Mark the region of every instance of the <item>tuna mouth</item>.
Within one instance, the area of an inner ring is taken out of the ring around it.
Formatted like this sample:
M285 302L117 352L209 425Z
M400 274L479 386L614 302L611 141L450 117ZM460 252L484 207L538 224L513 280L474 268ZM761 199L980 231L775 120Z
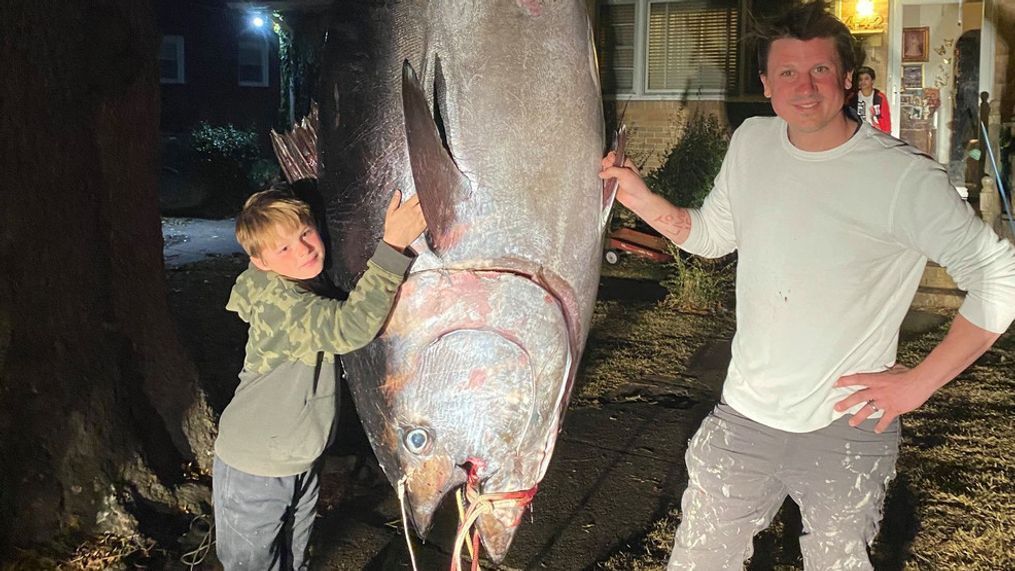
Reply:
M499 492L479 493L474 468L466 466L470 474L464 492L468 507L460 524L454 547L455 561L459 560L462 547L466 541L471 540L470 527L474 525L488 557L498 565L503 561L512 542L515 534L537 490L537 485L525 490L509 492Z
M410 520L422 539L428 536L436 509L448 492L462 485L466 511L460 515L459 528L454 542L450 547L457 561L465 550L465 543L473 541L473 531L477 532L487 558L498 564L505 559L517 531L537 491L536 484L529 489L507 492L480 492L488 486L478 482L471 476L459 476L463 474L474 474L476 470L470 462L454 467L438 461L424 468L432 472L451 469L457 474L447 482L443 490L438 490L415 487L408 490ZM421 474L409 480L431 480Z

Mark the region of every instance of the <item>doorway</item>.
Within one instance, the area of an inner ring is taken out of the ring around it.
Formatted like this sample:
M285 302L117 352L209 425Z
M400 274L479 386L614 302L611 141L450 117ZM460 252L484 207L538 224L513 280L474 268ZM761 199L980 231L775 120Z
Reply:
M981 26L984 9L984 1L934 0L895 0L891 6L889 41L890 45L888 71L893 106L893 134L923 151L948 168L950 180L963 196L977 192L981 172L978 161L968 159L970 149L977 144L979 136L979 92L985 70L981 69Z

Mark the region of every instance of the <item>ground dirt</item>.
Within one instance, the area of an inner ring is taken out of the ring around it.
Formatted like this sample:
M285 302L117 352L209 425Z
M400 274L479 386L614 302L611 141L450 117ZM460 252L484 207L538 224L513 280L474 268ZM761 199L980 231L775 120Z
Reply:
M595 317L582 369L553 461L502 569L662 569L686 478L683 455L689 437L716 402L728 360L733 323L730 312L708 315L655 310L665 292L656 281L625 278L623 269L607 268ZM346 392L338 441L327 453L319 516L313 541L313 569L411 569L395 493L379 471ZM243 323L223 309L233 280L247 262L241 255L211 256L196 263L167 269L171 302L181 333L198 366L213 407L220 413L231 397L242 362L246 331ZM905 469L914 459L900 459L900 473L889 499L884 529L875 552L879 569L965 568L915 564L911 550L920 515L919 497ZM797 539L800 533L799 515L789 502L771 528L758 537L750 570L801 569ZM411 538L420 570L447 569L456 522L452 500L447 502L427 543ZM928 335L941 337L946 316L917 312L907 320L908 339L919 341ZM200 538L192 534L181 545L163 544L167 551L160 567L185 568L174 561ZM1010 385L1010 374L1002 357L997 374ZM219 569L212 552L199 569ZM1001 524L1001 534L1010 532L1010 517Z

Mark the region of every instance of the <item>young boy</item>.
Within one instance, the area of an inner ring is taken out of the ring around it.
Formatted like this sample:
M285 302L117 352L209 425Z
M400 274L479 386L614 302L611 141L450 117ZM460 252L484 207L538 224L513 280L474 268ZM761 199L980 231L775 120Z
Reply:
M237 279L226 307L250 325L244 365L234 397L221 416L215 448L213 491L218 556L225 569L274 570L307 568L306 550L316 512L321 455L332 439L338 403L338 385L335 354L351 352L368 344L377 334L386 319L411 260L401 253L426 228L416 195L399 207L400 193L396 192L387 210L383 239L347 301L330 300L311 293L302 283L321 273L326 253L308 205L280 191L270 190L252 195L236 219L236 238L250 257L251 265Z

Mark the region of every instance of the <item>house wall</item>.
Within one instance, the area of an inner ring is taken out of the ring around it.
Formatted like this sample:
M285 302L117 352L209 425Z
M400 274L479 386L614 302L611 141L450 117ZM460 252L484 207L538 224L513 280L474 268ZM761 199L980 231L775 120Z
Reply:
M217 125L229 123L242 128L251 127L266 136L276 117L279 101L278 41L267 24L264 31L254 32L265 34L271 46L269 56L269 85L265 87L248 87L238 85L238 42L243 34L252 32L242 12L227 7L226 3L189 0L160 0L156 2L158 27L161 34L182 36L184 40L184 84L162 84L161 131L171 133L187 132L202 120Z
M736 102L707 100L657 100L604 100L608 128L615 128L617 118L622 117L630 132L628 154L638 162L644 164L644 169L650 170L658 166L665 154L679 139L683 122L688 117L696 113L716 115L720 122L732 130L739 126L747 117L759 115L774 115L770 105L766 100Z

